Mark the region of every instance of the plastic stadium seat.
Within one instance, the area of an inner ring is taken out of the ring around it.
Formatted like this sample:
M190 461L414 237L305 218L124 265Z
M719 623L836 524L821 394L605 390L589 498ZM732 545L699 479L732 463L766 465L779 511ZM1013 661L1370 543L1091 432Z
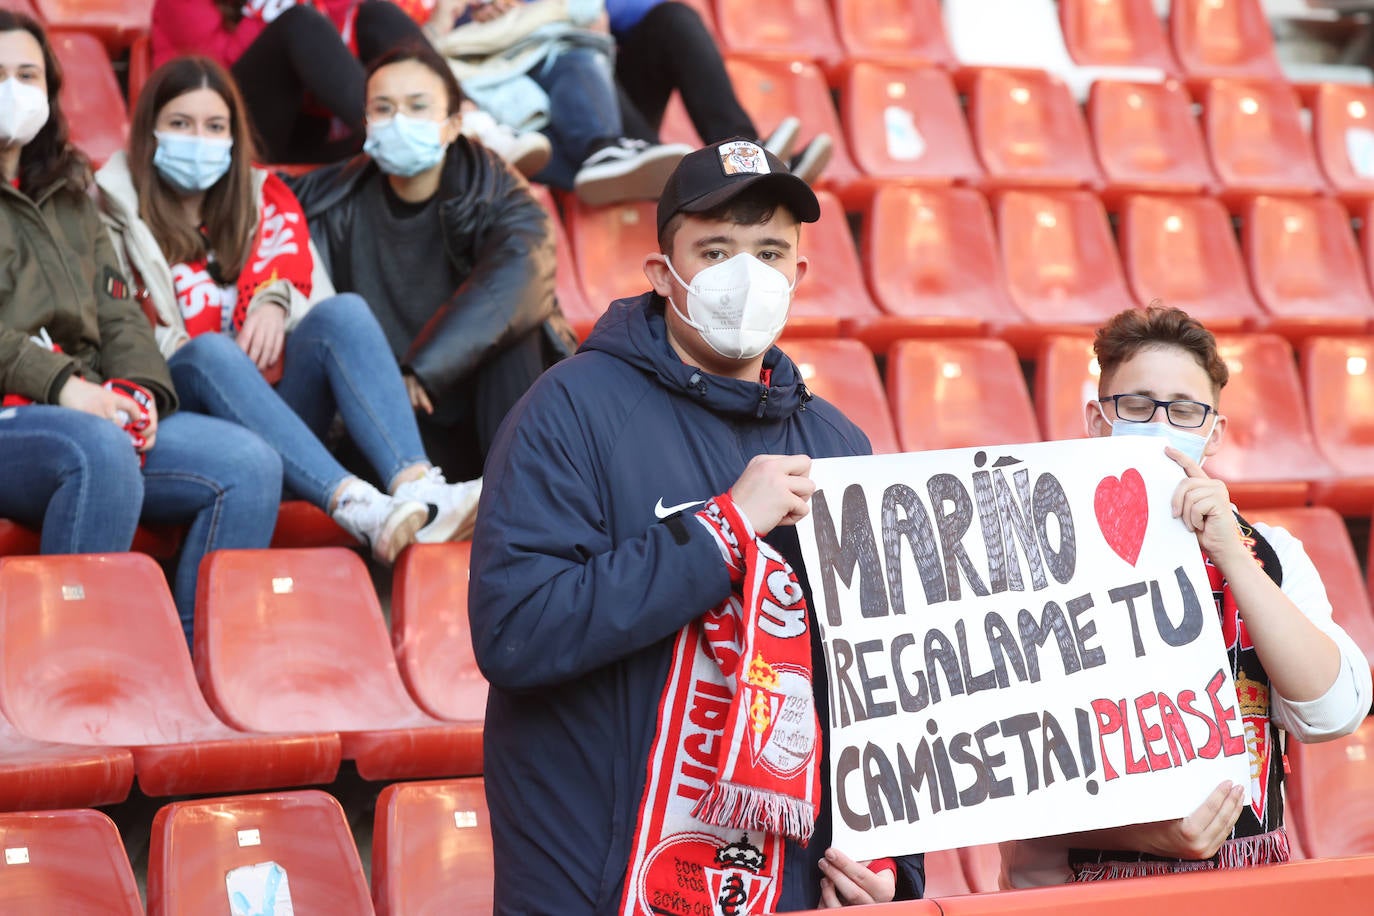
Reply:
M40 532L15 521L7 519L0 519L0 556L35 554L39 553L41 536Z
M1070 56L1080 65L1107 66L1132 66L1154 68L1176 77L1180 68L1171 51L1161 21L1150 0L1060 0L1059 9L1062 32Z
M1331 741L1307 745L1290 740L1287 750L1293 771L1286 785L1294 803L1295 825L1307 854L1316 858L1374 854L1374 717L1369 717L1353 735Z
M294 911L301 914L337 914L341 916L371 916L373 911L360 859L342 807L333 796L315 790L174 802L161 808L154 819L148 853L147 890L149 916L190 916L229 912L228 875L237 869L274 863L282 869ZM233 912L273 913L274 906L258 907L254 899Z
M910 340L897 343L890 352L887 369L887 387L903 449L907 451L1038 442L1041 438L1017 357L1008 343L993 339L951 339L947 340Z
M821 216L817 222L803 225L799 252L809 259L809 271L795 289L784 336L788 338L837 336L841 328L850 333L861 333L867 338L886 341L902 331L901 318L884 316L873 302L864 284L857 250L843 207L833 194L824 190L817 190Z
M1218 77L1280 80L1284 78L1276 56L1272 32L1260 0L1172 0L1169 16L1169 28L1174 52L1191 86L1197 89L1206 80Z
M999 890L999 879L1001 868L1001 853L998 844L986 844L959 849L960 857L970 889L975 893L987 893Z
M134 874L113 820L96 810L76 810L0 814L0 845L5 851L5 864L0 867L0 911L11 914L59 913L63 916L140 916L144 912Z
M825 0L715 0L716 22L722 49L731 54L775 56L790 59L813 59L827 66L837 65L845 55L837 37L829 3Z
M1223 189L1223 194L1233 207L1244 197L1261 193L1310 195L1322 192L1326 186L1317 164L1311 142L1302 124L1298 99L1289 84L1217 79L1209 82L1205 87L1203 125L1212 165Z
M1316 88L1311 106L1312 118L1312 135L1319 163L1326 178L1338 195L1349 205L1357 205L1374 199L1374 87L1345 84L1324 83Z
M11 11L37 18L38 14L34 7L31 0L0 0L0 9Z
M1134 302L1124 278L1103 205L1097 197L1087 191L1007 191L997 202L996 209L1002 256L1013 301L1036 324L1057 330L1076 325L1094 328Z
M1335 510L1325 507L1297 507L1295 508L1260 510L1246 515L1247 520L1283 527L1302 542L1305 550L1315 565L1332 606L1333 619L1350 635L1374 668L1374 614L1356 553L1344 520Z
M589 309L599 317L614 300L639 295L652 289L643 271L643 257L658 250L656 227L656 201L637 201L601 207L590 207L571 197L567 203L566 215L568 236ZM580 336L589 330L594 321L584 318L581 324L573 323Z
M1251 291L1236 235L1227 211L1216 199L1205 197L1164 197L1133 195L1124 199L1118 221L1118 244L1125 273L1138 302L1145 306L1155 299L1184 310L1214 331L1252 329L1266 320Z
M377 916L412 916L491 912L493 904L492 838L482 778L393 784L384 789L377 800L372 841L373 899Z
M853 60L919 60L949 69L959 66L945 36L940 0L833 0L836 28L848 57Z
M1217 335L1219 353L1230 369L1230 381L1222 393L1218 409L1230 419L1221 451L1207 460L1207 473L1226 481L1232 499L1243 512L1255 508L1303 505L1308 501L1310 483L1327 481L1332 470L1321 457L1313 437L1292 349L1285 340L1272 334Z
M864 431L870 441L874 454L886 454L900 451L891 412L872 353L857 340L792 340L784 344L785 351L798 366L808 388L837 407Z
M1094 187L1102 183L1087 131L1078 106L1065 83L1045 71L981 69L973 79L968 95L968 118L974 143L986 172L983 184L989 188L1022 187Z
M1091 334L1076 335L1057 335L1046 339L1042 344L1035 363L1034 397L1040 428L1046 442L1086 437L1085 406L1089 400L1097 398L1100 370L1092 348L1093 338Z
M1218 183L1209 163L1206 147L1187 92L1176 82L1149 84L1100 80L1095 83L1087 101L1087 119L1106 186L1105 196L1113 198L1131 192L1197 194L1215 189Z
M392 641L400 672L410 693L425 711L442 720L482 722L486 711L487 683L478 670L472 648L467 603L471 541L437 544L418 544L403 552L395 566L392 590L391 615Z
M925 853L924 864L926 884L923 896L927 898L941 898L971 893L965 875L958 849L947 849Z
M196 616L196 673L211 705L225 720L239 727L275 732L324 727L339 732L344 757L355 761L363 779L388 779L462 775L481 772L481 722L446 723L423 712L405 690L368 570L357 554L339 547L308 550L223 550L210 554L202 564Z
M180 545L182 530L179 526L165 525L140 526L136 529L131 551L145 553L159 559L167 559L174 557ZM40 550L41 536L39 531L12 520L0 519L0 556L38 554Z
M51 31L73 30L94 34L113 52L123 51L138 35L148 32L154 0L30 0L40 17Z
M797 148L801 148L820 132L829 133L835 149L830 163L819 179L819 186L833 189L849 204L847 190L860 176L847 146L837 113L823 75L816 65L798 60L755 59L726 56L727 70L740 101L764 137L768 136L783 118L790 115L798 117L802 125Z
M313 504L302 500L287 500L280 505L271 543L272 547L312 547L335 546L357 547L357 541L335 523L331 517Z
M1305 341L1300 349L1300 363L1307 403L1318 448L1335 469L1333 480L1313 487L1313 500L1350 516L1369 517L1374 511L1374 374L1374 337L1314 337Z
M33 740L19 733L9 721L0 714L0 811L18 811L101 805L121 802L127 797L134 775L133 756L125 748L80 746Z
M1010 300L988 204L979 192L966 188L891 187L879 189L867 213L864 231L864 262L870 288L882 310L921 324L920 337L935 334L976 335L985 327L998 334L1027 325L1027 319Z
M1374 317L1374 305L1347 212L1339 203L1329 198L1290 198L1259 196L1245 206L1242 224L1242 243L1256 297L1270 314L1270 329L1294 338L1324 333L1361 333Z
M907 182L925 184L946 184L978 180L984 173L975 153L954 83L946 72L926 64L875 63L859 61L850 68L841 95L841 112L849 147L871 185L881 182Z
M530 184L530 192L549 214L555 238L556 263L555 294L559 307L579 338L584 339L609 303L602 303L594 309L589 302L583 290L570 244L552 195L546 185Z
M125 148L129 127L124 98L104 48L96 38L85 33L52 31L48 37L62 69L64 81L61 102L71 128L71 140L99 167L114 153Z
M130 748L141 790L150 796L330 782L337 772L340 750L336 734L259 735L236 731L214 717L197 687L183 632L160 568L143 554L88 554L69 556L11 557L0 559L0 709L21 733L36 740Z

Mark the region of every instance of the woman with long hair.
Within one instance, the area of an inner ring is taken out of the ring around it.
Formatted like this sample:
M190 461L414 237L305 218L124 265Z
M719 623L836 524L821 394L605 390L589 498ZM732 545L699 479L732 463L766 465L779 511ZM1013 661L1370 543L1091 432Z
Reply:
M156 336L186 405L254 430L280 454L287 489L321 507L385 563L413 540L438 541L466 534L474 520L481 480L451 484L426 459L405 385L379 325L365 302L355 294L335 294L312 245L298 202L280 179L253 165L253 145L242 101L228 71L207 57L170 60L151 75L134 106L128 152L114 155L97 176L101 207L136 286L156 317ZM349 473L321 442L337 412L355 443L392 496Z
M86 158L72 146L60 101L62 74L42 27L32 19L0 8L0 312L0 451L4 463L0 516L41 527L41 551L46 554L128 551L139 520L187 525L171 585L189 641L200 559L211 549L266 547L275 523L281 479L281 460L259 437L237 425L181 409L171 377L87 191L91 176Z

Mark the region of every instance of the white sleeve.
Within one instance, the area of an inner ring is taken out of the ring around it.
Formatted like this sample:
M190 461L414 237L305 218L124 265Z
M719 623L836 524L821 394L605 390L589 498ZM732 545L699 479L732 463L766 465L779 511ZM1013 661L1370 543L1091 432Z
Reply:
M1302 702L1287 699L1276 691L1272 692L1271 715L1275 723L1297 740L1308 743L1332 739L1352 733L1371 709L1371 671L1369 662L1347 633L1333 620L1331 604L1317 570L1298 539L1282 528L1255 522L1255 527L1274 549L1282 569L1282 591L1317 627L1338 645L1342 661L1340 671L1329 689L1319 698Z

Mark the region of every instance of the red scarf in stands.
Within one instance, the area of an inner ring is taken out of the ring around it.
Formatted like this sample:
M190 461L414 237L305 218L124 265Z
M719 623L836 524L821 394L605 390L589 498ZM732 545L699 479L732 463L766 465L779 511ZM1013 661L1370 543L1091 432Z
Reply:
M773 910L780 895L785 839L806 843L811 838L820 791L819 757L820 727L814 707L808 611L800 584L785 560L757 536L728 495L721 495L697 514L715 535L730 572L735 594L678 633L661 702L622 906L625 914L755 914Z

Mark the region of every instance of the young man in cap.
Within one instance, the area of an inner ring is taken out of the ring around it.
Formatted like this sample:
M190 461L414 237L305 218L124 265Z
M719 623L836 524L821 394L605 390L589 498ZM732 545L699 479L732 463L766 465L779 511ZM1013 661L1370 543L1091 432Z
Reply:
M864 865L831 848L824 736L826 688L817 632L805 601L795 523L808 512L812 458L869 454L867 437L835 408L806 390L796 366L773 343L785 327L792 289L808 268L799 251L800 223L816 221L820 209L810 188L751 140L733 140L686 155L668 182L658 206L659 249L643 262L653 292L613 303L578 353L543 375L507 419L492 451L474 545L469 603L475 653L491 687L486 723L486 783L495 844L497 912L754 913L918 897L924 886L921 857Z

